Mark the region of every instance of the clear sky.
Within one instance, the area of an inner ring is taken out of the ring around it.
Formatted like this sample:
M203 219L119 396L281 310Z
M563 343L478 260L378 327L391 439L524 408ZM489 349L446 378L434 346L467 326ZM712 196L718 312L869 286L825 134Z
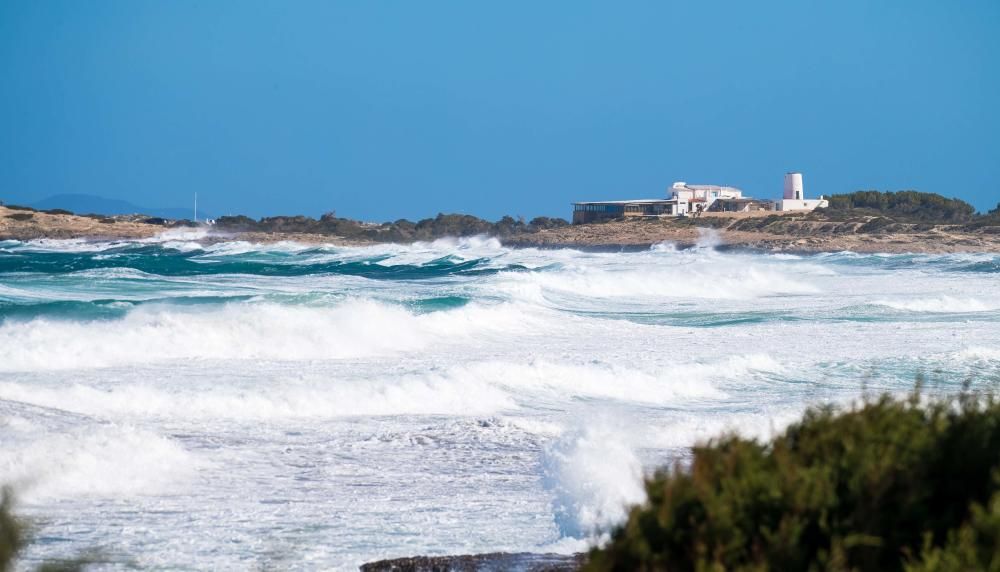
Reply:
M439 211L498 216L570 215L570 201L660 197L673 181L736 185L755 197L778 197L785 171L803 171L807 196L865 189L915 189L964 198L983 210L1000 203L1000 3L996 0L865 0L757 2L407 1L100 1L3 0L0 4L0 199L29 201L60 193L91 193L151 207L185 206L197 190L203 208L218 214L317 214L334 209L342 216L372 220L431 217Z

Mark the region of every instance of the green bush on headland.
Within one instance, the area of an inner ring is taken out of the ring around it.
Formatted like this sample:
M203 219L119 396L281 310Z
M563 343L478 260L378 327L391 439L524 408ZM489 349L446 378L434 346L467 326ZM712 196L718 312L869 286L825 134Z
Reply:
M366 223L350 219L339 218L333 213L328 213L317 219L301 215L267 217L257 220L241 215L216 218L216 227L221 230L267 232L306 233L333 235L351 239L370 240L381 242L409 242L421 240L432 240L445 237L465 237L477 235L486 235L504 238L520 234L567 226L568 222L560 218L536 217L529 222L506 215L494 223L471 215L455 214L439 214L435 217L414 222L406 219L382 223Z
M803 419L767 444L728 435L694 448L691 464L660 471L646 481L647 503L632 509L626 523L614 532L609 546L591 553L588 570L753 571L930 571L1000 570L1000 404L992 398L962 397L922 404L916 394L909 401L885 397L846 411L825 407L808 410Z
M970 222L975 218L976 212L974 207L965 201L955 198L950 199L937 194L910 190L894 192L881 192L872 190L828 196L829 206L821 211L824 215L831 216L850 214L861 214L887 216L901 222L931 222L952 224Z

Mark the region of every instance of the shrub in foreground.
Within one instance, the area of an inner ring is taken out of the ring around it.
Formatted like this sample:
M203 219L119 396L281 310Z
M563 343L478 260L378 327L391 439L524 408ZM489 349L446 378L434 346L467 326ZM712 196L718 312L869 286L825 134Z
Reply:
M591 553L589 570L690 570L707 571L820 570L899 571L916 572L1000 569L1000 404L993 399L966 396L922 405L916 396L906 401L884 397L843 412L828 407L809 410L803 419L767 444L729 435L695 448L691 464L663 470L646 481L647 503L632 509L626 523L614 532L608 547Z
M11 512L11 506L12 500L10 491L5 488L0 491L0 572L6 572L12 569L16 554L24 546L25 538L23 528Z

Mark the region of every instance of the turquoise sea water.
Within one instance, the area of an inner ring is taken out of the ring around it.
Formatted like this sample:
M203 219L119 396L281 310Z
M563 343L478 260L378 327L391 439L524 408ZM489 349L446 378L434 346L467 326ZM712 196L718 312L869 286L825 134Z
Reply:
M19 490L21 511L39 522L28 563L97 549L113 561L146 567L350 569L367 560L393 556L491 551L576 551L598 541L624 515L624 506L642 500L641 475L662 463L685 459L689 445L729 429L765 439L814 403L849 403L869 391L909 392L917 375L925 376L929 392L954 392L967 380L984 389L1000 384L1000 255L866 255L843 253L803 256L718 252L708 245L680 252L665 244L641 252L511 249L485 238L352 248L284 243L265 245L226 241L203 247L195 232L136 242L94 243L79 241L0 242L0 479Z

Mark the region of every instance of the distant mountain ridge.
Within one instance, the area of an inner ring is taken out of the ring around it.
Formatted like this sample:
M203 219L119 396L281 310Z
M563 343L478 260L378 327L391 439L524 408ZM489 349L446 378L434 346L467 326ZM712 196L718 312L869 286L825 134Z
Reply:
M112 215L141 214L170 219L191 219L193 215L193 208L155 208L139 206L125 200L113 199L87 194L57 194L27 205L40 210L63 209L79 214L97 214ZM212 218L210 214L199 210L199 219Z

